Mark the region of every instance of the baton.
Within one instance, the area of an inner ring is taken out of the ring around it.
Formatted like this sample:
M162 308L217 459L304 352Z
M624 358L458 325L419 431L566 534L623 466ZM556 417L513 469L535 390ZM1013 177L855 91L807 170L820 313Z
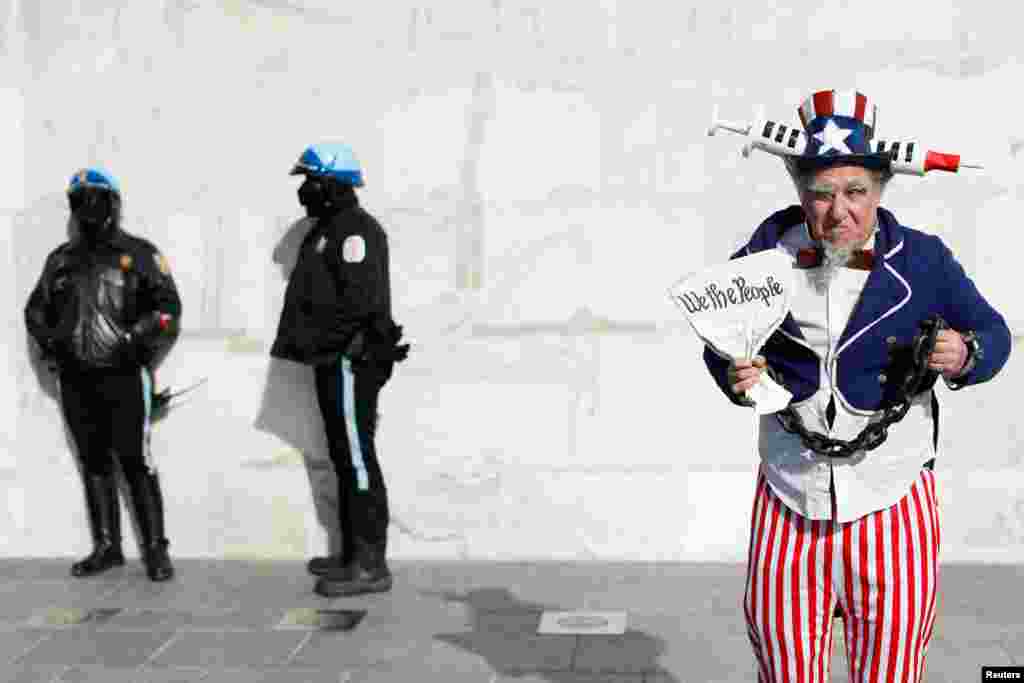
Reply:
M160 412L160 417L168 411L172 400L190 392L207 382L209 379L204 377L197 382L177 392L172 392L170 387L152 395L152 411L155 416Z

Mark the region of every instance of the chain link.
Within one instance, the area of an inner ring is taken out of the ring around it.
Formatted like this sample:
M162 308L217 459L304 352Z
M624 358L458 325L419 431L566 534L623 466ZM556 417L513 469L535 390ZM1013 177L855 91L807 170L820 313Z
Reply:
M820 433L810 431L803 422L802 417L789 406L775 415L785 431L799 436L805 446L819 454L834 458L849 458L859 451L871 451L886 442L889 427L903 419L909 409L914 397L925 391L930 391L939 374L928 368L928 358L934 349L939 331L948 327L940 315L935 315L920 323L921 331L914 340L914 362L913 373L905 378L900 397L884 406L882 419L865 427L857 437L849 441L834 439Z

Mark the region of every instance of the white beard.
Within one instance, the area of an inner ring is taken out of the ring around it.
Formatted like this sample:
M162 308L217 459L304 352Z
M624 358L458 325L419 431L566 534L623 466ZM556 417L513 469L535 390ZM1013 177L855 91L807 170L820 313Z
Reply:
M823 242L822 247L824 251L821 265L809 273L809 278L816 291L821 294L825 293L838 271L847 264L855 251L862 248L867 240L858 244L849 244L842 246L837 246L827 241Z

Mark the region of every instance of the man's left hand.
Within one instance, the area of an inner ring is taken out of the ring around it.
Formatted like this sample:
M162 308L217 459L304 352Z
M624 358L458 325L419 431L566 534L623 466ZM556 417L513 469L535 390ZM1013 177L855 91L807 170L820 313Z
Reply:
M954 378L961 372L968 357L968 349L961 336L957 331L948 329L938 331L935 347L928 360L929 368L940 373L948 379Z

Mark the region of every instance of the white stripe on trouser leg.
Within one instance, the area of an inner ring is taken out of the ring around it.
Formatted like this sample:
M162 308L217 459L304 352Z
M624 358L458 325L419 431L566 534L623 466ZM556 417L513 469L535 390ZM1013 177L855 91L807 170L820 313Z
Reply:
M762 655L763 648L757 627L757 619L759 603L758 590L758 581L760 574L758 569L763 533L762 525L766 514L767 497L765 493L766 482L763 475L759 475L751 515L751 533L748 554L746 589L744 599L744 609L747 625L747 631L757 662L760 681L770 681L765 661Z
M875 625L875 643L872 658L872 673L878 676L878 680L884 681L888 679L892 669L891 655L892 646L898 639L898 626L901 620L899 613L899 600L902 593L902 580L898 572L899 558L898 548L893 545L898 539L898 528L894 528L893 522L898 506L877 512L876 531L877 552L881 554L883 572L881 578L884 584L884 592L880 597L882 616Z
M923 493L921 500L925 508L925 522L929 531L927 538L929 557L925 567L928 572L929 584L923 631L923 638L919 660L921 667L919 674L919 681L923 676L923 665L930 642L936 615L936 605L938 574L938 564L937 560L941 535L939 525L934 473L930 470L923 472L922 479L919 483Z
M751 515L751 537L744 609L760 680L764 683L813 683L826 681L833 633L831 615L838 598L834 589L835 577L841 576L841 571L834 568L833 543L837 528L827 521L814 521L803 518L785 506L761 479Z
M785 633L796 635L795 639L791 639L788 655L790 664L790 681L804 681L806 674L805 658L809 633L806 627L806 617L809 611L809 602L802 597L807 595L805 578L801 569L806 565L807 547L805 530L807 526L804 519L797 514L787 511L790 529L790 551L783 576Z
M899 681L912 680L915 612L919 603L917 592L921 581L917 578L913 539L916 530L910 514L911 505L906 497L899 504L901 571L903 582L903 609L901 613L900 647L897 651Z
M926 470L912 486L906 497L896 504L841 526L844 548L841 581L847 596L848 621L846 632L848 647L850 678L853 683L875 683L904 680L917 683L921 680L929 627L934 617L936 535L937 525L931 505L931 473Z
M152 406L151 402L152 392L152 379L147 368L143 367L140 372L141 376L144 408L143 439L142 451L144 458L145 465L149 471L155 473L157 469L155 459L153 458L151 444L151 414Z
M358 490L364 491L368 490L368 475L363 457L357 424L354 375L351 369L351 363L348 358L342 357L341 370L342 379L343 409L346 431L348 438L352 463L356 473Z

